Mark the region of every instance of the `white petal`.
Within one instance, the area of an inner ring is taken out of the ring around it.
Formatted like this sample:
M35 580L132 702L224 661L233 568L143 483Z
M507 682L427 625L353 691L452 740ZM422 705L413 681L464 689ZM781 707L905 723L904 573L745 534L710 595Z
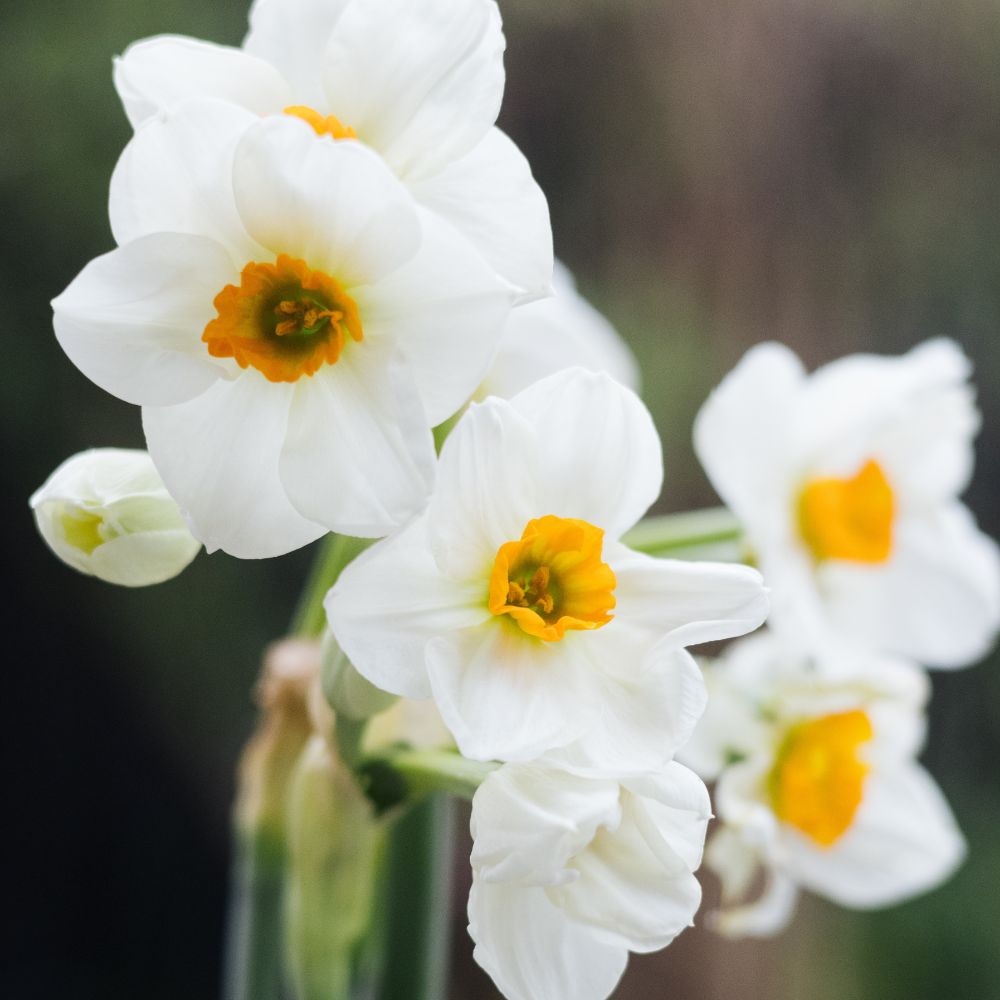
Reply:
M733 939L745 937L771 937L783 931L792 918L798 897L798 889L793 879L770 866L762 866L759 852L733 827L721 826L710 840L706 852L706 866L716 873L722 884L722 906L707 916L706 922L709 927L724 936ZM762 869L764 877L764 887L755 899L746 899L754 879Z
M718 494L742 521L756 530L775 519L784 520L788 496L794 487L788 451L789 415L805 380L805 372L798 358L788 349L776 343L763 343L752 348L714 391L698 413L694 427L694 442L697 455Z
M931 889L949 877L965 856L965 843L943 796L929 775L919 766L912 763L893 773L872 773L867 780L863 799L850 830L828 850L821 849L792 829L785 829L789 873L806 887L848 907L867 908L886 906Z
M166 486L186 514L193 534L211 551L219 548L239 558L263 558L283 554L315 540L326 532L326 528L302 518L289 501L278 477L278 462L294 386L268 382L255 372L247 372L232 382L220 382L194 400L176 406L143 408L143 424L149 450Z
M599 719L581 739L558 753L558 758L565 766L584 773L627 773L660 768L689 739L706 706L705 686L698 667L685 651L672 649L652 652L639 680L606 675L600 676L602 712ZM577 645L583 650L592 636L587 635Z
M617 601L614 620L607 630L613 629L637 644L661 640L675 648L742 635L760 626L768 614L767 593L759 572L748 567L728 564L659 559L629 550L619 545L605 550L605 557L616 576L615 594Z
M255 115L263 115L278 112L291 103L287 82L272 65L239 49L185 37L165 35L142 40L129 46L122 55L114 60L114 82L131 124L137 128L152 115L193 96L215 98L239 105Z
M364 537L383 536L406 521L425 504L435 473L435 451L430 427L406 365L393 357L392 345L371 340L348 344L340 361L296 383L288 420L288 430L281 455L280 476L288 496L302 516L342 534Z
M605 371L621 384L638 391L640 378L637 361L625 343L608 321L577 292L573 278L565 267L556 261L553 282L554 294L539 301L515 308L508 319L497 355L477 395L484 398L489 395L511 398L537 380L553 374L570 364L592 371Z
M432 426L447 420L469 399L491 363L513 303L514 291L483 262L464 238L431 213L420 210L421 242L419 250L408 262L376 285L357 290L356 297L367 334L395 339L409 361Z
M822 569L821 582L830 605L830 615L835 627L861 641L911 657L929 666L960 667L980 659L994 645L1000 620L1000 560L995 542L979 531L967 510L956 502L931 515L898 524L893 557L883 568L830 564Z
M660 840L687 871L693 872L700 866L704 847L707 823L711 816L711 804L708 790L702 780L690 769L675 761L648 773L630 776L622 782L625 788L641 798L642 811L634 815L652 850L662 854ZM675 862L672 857L661 862L672 866Z
M262 120L247 130L235 154L233 182L238 212L250 236L276 254L285 253L305 261L310 267L332 275L351 292L354 285L377 282L415 256L423 239L414 201L377 155L359 143L319 137L307 123L288 115Z
M473 759L524 761L571 742L592 725L599 709L594 680L573 654L573 642L548 643L522 633L508 622L495 618L480 625L429 641L426 650L427 666L435 701L462 754Z
M145 237L91 261L53 304L55 333L63 349L76 366L101 388L131 403L158 405L179 403L198 396L229 371L209 356L200 336L215 313L213 298L235 277L233 264L222 246L203 237L166 233Z
M534 425L545 448L539 467L536 500L546 508L541 513L583 519L605 530L609 543L635 524L659 495L662 479L662 456L659 438L648 410L632 391L620 385L607 375L571 368L536 383L510 400L511 407Z
M411 189L418 201L453 225L471 242L492 268L520 291L523 299L528 300L544 295L550 286L553 273L552 231L546 198L532 175L528 162L512 141L498 129L492 128L472 150L443 169L412 183ZM581 359L563 355L561 368L568 363L585 364Z
M366 551L345 569L325 601L331 629L339 644L359 671L380 688L416 699L431 696L425 668L425 647L429 639L482 622L489 614L481 587L458 584L441 574L433 560L426 535L426 518L420 516L404 529Z
M350 0L254 0L250 13L250 29L243 46L246 51L268 62L277 68L288 82L292 93L291 102L319 110L323 108L324 100L321 76L325 49L332 30Z
M495 399L470 406L446 441L440 455L437 489L428 506L429 534L438 562L452 575L465 579L477 579L486 586L500 545L521 537L529 520L545 513L536 508L534 474L539 458L537 437L531 425L505 402Z
M153 531L121 536L97 547L93 554L89 571L99 578L121 586L144 586L164 582L178 575L197 555L201 546L185 528L172 531Z
M592 931L571 921L550 902L542 888L475 882L469 897L469 932L476 944L473 957L489 974L508 1000L607 1000L627 966L627 952L625 948L610 944Z
M493 124L500 109L504 80L502 57L505 45L497 5L489 0L366 0L349 4L337 23L324 56L324 83L329 111L356 129L362 140L377 149L400 175L427 175L470 150Z
M258 255L260 249L247 235L240 220L233 195L232 167L236 146L247 128L258 119L243 108L215 100L189 100L146 122L129 142L116 165L110 188L109 208L112 230L119 245L151 233L189 233L213 238L228 248L238 269Z
M904 502L925 502L952 498L966 486L973 463L971 441L979 422L967 382L971 364L955 343L940 338L921 345L899 358L859 354L842 358L817 370L810 378L791 425L799 451L813 455L817 474L850 474L872 456L881 462Z
M474 842L470 861L478 879L489 882L515 881L523 885L555 885L567 879L566 865L575 856L586 849L601 826L617 827L621 821L620 789L616 780L579 777L540 761L522 765L508 764L489 774L477 790L473 799L471 830Z
M654 846L647 840L648 819L642 816L643 804L633 796L626 799L622 824L615 831L600 830L585 852L574 858L573 867L580 874L577 880L546 890L550 899L574 918L595 928L605 939L637 952L650 952L664 947L686 927L691 925L701 899L700 885L685 864L662 841ZM701 840L703 844L705 819L701 820Z

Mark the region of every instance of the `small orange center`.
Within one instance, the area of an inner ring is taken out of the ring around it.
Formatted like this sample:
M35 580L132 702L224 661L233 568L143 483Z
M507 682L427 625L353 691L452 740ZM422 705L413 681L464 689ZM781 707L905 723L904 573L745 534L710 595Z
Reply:
M334 140L345 139L357 139L357 134L351 126L345 125L336 117L332 115L323 115L319 112L307 106L290 106L283 109L285 114L299 118L311 125L318 135L330 135Z
M768 781L772 806L778 818L798 829L822 847L830 847L849 829L862 799L864 781L870 769L858 756L859 748L872 739L873 731L868 715L862 710L852 710L818 718L795 726L786 734Z
M799 496L798 515L801 536L817 560L835 559L867 563L885 562L891 554L894 511L893 491L880 465L869 459L852 478L818 478L807 483Z
M334 364L339 358L348 337L359 343L364 337L356 303L335 279L321 272L312 270L301 260L280 254L275 263L249 263L242 269L240 286L228 285L213 300L218 314L206 327L202 336L211 356L234 358L242 368L254 367L272 382L294 382L304 375L311 376L325 364Z
M615 607L616 578L610 567L602 561L603 531L585 521L548 515L528 522L521 539L503 544L498 551L490 578L489 609L494 615L509 615L526 634L548 641L561 641L567 630L596 629L606 624L613 618L608 612Z

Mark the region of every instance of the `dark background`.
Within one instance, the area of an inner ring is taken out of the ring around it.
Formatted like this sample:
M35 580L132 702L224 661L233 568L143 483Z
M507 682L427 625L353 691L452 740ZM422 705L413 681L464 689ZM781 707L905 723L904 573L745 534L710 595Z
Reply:
M998 535L1000 224L1000 7L991 0L502 0L508 38L508 89L502 123L524 148L551 202L557 250L634 347L644 367L645 393L663 437L667 470L663 511L715 502L690 448L691 420L709 388L759 339L783 339L814 365L859 348L896 353L933 334L955 336L975 360L985 423L971 503L986 530ZM52 337L49 302L90 258L112 247L105 211L108 178L129 131L110 82L110 57L136 38L167 31L237 44L246 28L244 1L35 0L0 5L0 303L6 322L0 403L5 644L0 758L5 796L3 905L8 917L0 978L3 998L211 998L217 994L228 859L227 824L235 759L255 719L249 695L263 645L286 628L310 553L256 564L202 555L180 579L133 593L78 576L52 558L35 534L25 500L61 459L88 446L141 446L138 410L100 392L69 364ZM730 945L696 929L660 955L634 960L618 997L989 1000L1000 995L996 887L1000 878L999 683L995 660L970 670L936 677L927 763L943 786L971 843L970 859L954 881L929 896L883 913L858 915L811 900L790 932L773 942ZM496 996L471 961L458 915L455 1000Z

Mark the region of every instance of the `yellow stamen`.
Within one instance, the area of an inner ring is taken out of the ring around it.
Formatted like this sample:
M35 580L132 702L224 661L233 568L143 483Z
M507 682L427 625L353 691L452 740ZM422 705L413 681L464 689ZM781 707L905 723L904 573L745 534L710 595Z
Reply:
M85 510L67 505L64 510L60 523L67 542L76 549L89 555L100 545L106 541L101 531L104 521L101 515L91 513Z
M357 139L357 134L353 128L344 124L334 115L323 115L317 111L307 106L289 106L284 109L285 114L299 118L311 125L318 135L330 135L334 140L345 139Z
M250 262L243 270L239 287L228 284L213 300L219 316L207 325L202 337L213 357L233 357L242 368L254 367L272 382L293 382L304 375L310 376L326 364L336 364L348 336L357 343L363 340L363 331L356 303L335 279L321 272L312 270L302 261L281 254L274 264Z
M505 543L498 551L490 579L489 608L494 615L509 615L526 634L548 641L560 641L567 630L585 630L601 627L611 620L610 610L615 607L616 575L602 559L603 531L585 521L549 515L529 521L520 540Z
M821 717L795 726L785 735L768 782L772 807L779 818L798 829L821 847L830 847L849 830L862 799L864 782L871 767L857 756L861 746L871 740L874 732L869 718L863 710L852 710Z
M895 503L892 489L880 465L870 460L851 478L818 478L807 483L799 496L798 508L799 530L802 538L817 560L835 559L867 563L885 562L890 557Z

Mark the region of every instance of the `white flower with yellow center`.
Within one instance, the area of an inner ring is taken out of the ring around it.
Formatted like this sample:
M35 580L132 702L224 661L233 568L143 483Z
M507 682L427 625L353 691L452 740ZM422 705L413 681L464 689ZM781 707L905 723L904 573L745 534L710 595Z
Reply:
M958 497L968 484L973 466L972 440L979 422L968 380L970 364L953 342L936 339L897 359L858 354L835 362L808 376L793 352L772 342L753 348L706 402L695 424L695 448L718 493L742 523L748 544L772 591L772 625L808 634L813 645L850 641L940 667L956 667L980 658L993 642L1000 622L1000 565L995 544L980 532Z
M381 689L415 698L433 696L463 755L478 759L527 760L558 746L578 766L629 769L658 766L686 739L703 708L703 685L686 645L745 633L761 624L768 606L759 575L747 567L659 560L634 552L618 541L658 496L662 478L660 444L649 413L635 395L606 376L573 368L538 382L509 401L493 398L470 407L442 448L436 489L426 511L395 535L369 549L345 570L326 600L330 624L337 641L358 670Z
M90 263L54 303L56 336L72 361L100 387L142 408L147 444L158 469L201 542L245 558L285 553L331 530L362 536L386 534L423 505L433 476L435 456L430 429L461 406L488 366L511 303L511 291L453 229L419 207L375 154L358 144L319 139L303 122L287 117L254 122L248 111L205 101L199 108L149 124L149 168L117 175L111 206L120 248Z
M564 265L556 261L553 279L553 295L512 311L492 365L476 394L480 400L492 395L508 399L539 379L555 373L571 364L591 371L604 371L625 386L638 391L640 382L639 366L632 352L608 320L580 295L572 275Z
M715 805L721 827L710 840L705 862L722 878L723 909L712 917L718 930L730 936L765 936L779 932L789 921L800 886L850 908L872 908L890 905L932 888L949 876L964 857L964 840L938 787L916 760L925 732L923 709L929 689L925 675L911 663L842 649L819 662L768 634L737 642L722 661L707 670L710 706L681 758L707 780L716 780ZM765 874L764 892L754 900L750 895L762 868Z
M523 155L495 125L504 87L503 52L505 45L499 12L493 0L257 0L250 11L250 30L241 49L167 35L134 43L115 64L115 82L129 118L137 128L155 114L195 97L221 100L257 115L292 115L308 122L317 132L342 140L359 140L378 152L419 202L458 228L492 266L528 298L546 293L552 274L552 240L546 202Z
M626 967L629 952L650 952L663 948L691 923L702 896L694 872L700 864L710 806L706 787L693 773L673 762L656 774L634 779L585 778L539 763L505 766L489 775L474 795L471 825L474 843L471 859L474 879L468 905L470 934L476 944L474 956L509 1000L602 1000L610 995Z
M94 449L72 456L60 465L30 499L38 530L53 552L72 568L111 583L126 586L144 586L163 582L179 574L196 556L201 546L191 535L174 500L168 494L147 452L117 449Z

